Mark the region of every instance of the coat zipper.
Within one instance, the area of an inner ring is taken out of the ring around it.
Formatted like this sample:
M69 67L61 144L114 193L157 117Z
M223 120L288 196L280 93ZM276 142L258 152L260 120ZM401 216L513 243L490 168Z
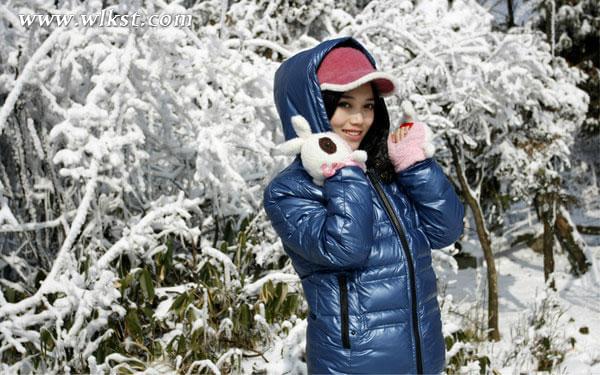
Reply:
M338 280L340 292L340 305L341 325L342 343L344 348L350 349L349 328L348 296L347 281L347 276L344 274L338 274Z
M411 296L412 301L411 306L412 310L413 334L415 338L416 354L416 361L417 373L423 374L422 358L417 307L416 284L415 273L412 256L410 252L408 243L405 234L397 217L394 212L388 199L380 184L379 178L375 176L372 171L368 170L366 171L380 199L384 205L385 209L393 224L399 236L404 254L408 264L408 274L410 282Z

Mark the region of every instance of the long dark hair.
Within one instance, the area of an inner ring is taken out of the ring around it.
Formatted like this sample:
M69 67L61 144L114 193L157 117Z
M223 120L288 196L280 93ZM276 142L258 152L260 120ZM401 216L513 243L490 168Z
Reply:
M373 91L375 101L374 120L372 125L360 144L358 148L367 152L368 158L366 163L368 168L374 170L381 180L386 183L390 183L394 181L395 175L394 167L389 158L387 148L387 139L389 132L389 117L384 100L380 95L375 85L371 84ZM343 92L337 92L326 90L322 90L322 95L327 115L330 121L336 109Z

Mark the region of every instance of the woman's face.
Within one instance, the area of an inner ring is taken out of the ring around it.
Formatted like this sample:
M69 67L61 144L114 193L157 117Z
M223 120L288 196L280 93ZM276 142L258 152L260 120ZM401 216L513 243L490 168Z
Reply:
M351 146L352 150L356 150L365 136L374 121L374 109L375 105L373 91L370 83L366 83L352 90L343 93L338 103L335 111L330 121L333 131L342 137Z

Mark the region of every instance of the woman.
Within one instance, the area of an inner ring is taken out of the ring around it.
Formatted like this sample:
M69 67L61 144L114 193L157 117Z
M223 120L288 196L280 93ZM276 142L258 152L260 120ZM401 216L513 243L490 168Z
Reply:
M309 123L313 133L333 131L347 141L351 148L365 150L368 156L366 174L360 166L350 165L340 168L320 186L313 183L298 157L269 183L264 192L264 207L300 278L309 308L306 349L308 373L438 373L444 370L445 356L435 275L431 265L431 249L445 247L455 242L462 233L463 206L426 146L426 125L418 123L389 134L389 120L383 97L394 93L395 85L392 77L376 70L373 58L356 40L346 37L323 42L314 48L300 52L282 63L275 76L275 103L282 122L286 141L296 136L290 120L293 115L302 115Z

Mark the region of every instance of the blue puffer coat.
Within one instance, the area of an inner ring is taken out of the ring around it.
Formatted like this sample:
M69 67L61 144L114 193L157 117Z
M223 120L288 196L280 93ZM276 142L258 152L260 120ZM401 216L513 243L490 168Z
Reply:
M270 182L264 191L264 207L300 278L309 309L306 353L309 373L440 373L445 366L445 348L437 299L436 277L432 268L431 248L441 248L452 244L462 234L464 207L437 163L432 158L423 161L398 174L394 183L384 184L368 169L366 174L358 167L345 167L326 180L323 187L315 185L298 157ZM341 38L324 42L285 61L277 71L275 79L275 100L282 122L286 140L296 137L290 121L291 115L300 114L308 120L314 133L331 130L320 93L316 70L323 56L332 48L341 43L359 48L374 62L368 52L352 38Z

